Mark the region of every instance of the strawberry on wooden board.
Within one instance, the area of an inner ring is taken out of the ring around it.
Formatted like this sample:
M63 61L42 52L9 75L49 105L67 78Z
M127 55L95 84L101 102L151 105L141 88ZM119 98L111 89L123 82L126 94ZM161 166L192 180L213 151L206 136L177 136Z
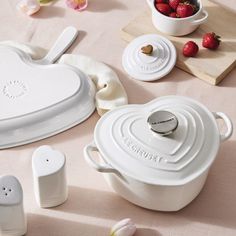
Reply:
M184 45L183 50L183 55L186 57L195 57L198 52L199 48L197 44L193 41L189 41Z
M214 50L215 50L219 47L221 40L220 41L220 36L216 35L213 31L212 33L207 33L203 35L202 46L209 49Z
M185 3L180 3L177 7L176 11L179 17L182 18L188 17L193 15L194 13L194 8L191 4Z
M171 12L172 11L170 6L168 4L164 3L159 3L157 4L156 5L156 9L160 12L165 15L169 15Z

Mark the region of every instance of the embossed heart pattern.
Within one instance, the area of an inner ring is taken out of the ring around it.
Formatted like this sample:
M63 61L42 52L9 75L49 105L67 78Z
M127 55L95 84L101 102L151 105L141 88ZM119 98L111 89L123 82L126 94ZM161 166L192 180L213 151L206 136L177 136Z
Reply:
M0 46L0 58L5 58L0 60L0 69L1 73L0 86L0 149L20 145L41 139L63 131L83 121L91 115L95 108L94 100L95 92L94 86L88 77L76 68L68 65L57 64L53 65L41 65L35 62L26 54L21 51L11 47L4 46Z
M110 173L106 179L116 192L130 201L147 208L157 210L172 211L179 210L195 198L202 188L205 182L209 169L216 157L219 148L220 142L229 138L232 134L233 128L231 120L222 112L211 113L206 107L196 101L185 97L175 96L162 97L144 105L128 105L109 112L102 117L97 124L94 133L94 143L87 145L84 150L85 157L88 163L99 172ZM220 134L216 119L223 119L227 127L227 132L224 134ZM103 160L103 164L97 163L91 154L94 151L99 152L100 156Z

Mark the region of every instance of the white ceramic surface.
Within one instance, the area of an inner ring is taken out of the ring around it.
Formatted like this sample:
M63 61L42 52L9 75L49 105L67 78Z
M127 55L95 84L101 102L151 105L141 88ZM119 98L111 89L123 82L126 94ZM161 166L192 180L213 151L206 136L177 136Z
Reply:
M41 65L35 62L26 54L21 51L11 47L0 46L0 58L4 58L0 63L0 68L2 75L0 82L0 149L20 145L38 140L56 134L82 122L92 114L95 108L94 99L95 93L95 89L93 84L87 76L76 68L69 66L60 64L50 65Z
M172 70L175 65L177 56L176 54L176 50L173 44L166 38L162 36L155 34L150 34L144 35L138 37L128 44L123 54L122 61L123 66L125 70L129 75L135 79L145 81L152 81L157 80L163 77L168 74ZM141 48L148 45L153 45L153 51L151 55L147 55L142 52Z
M59 205L63 203L67 200L68 195L68 191L66 177L66 160L65 156L61 152L54 150L49 146L41 146L34 151L32 158L32 164L34 183L34 188L36 200L39 206L43 208L53 207Z
M0 235L7 236L20 236L25 234L27 230L27 226L26 219L24 212L23 203L23 191L21 185L17 179L13 176L1 176L0 179Z
M152 13L152 21L154 26L160 31L169 35L177 36L181 36L189 34L196 30L197 28L207 20L208 16L208 15L207 11L203 9L202 3L201 0L197 0L198 6L199 4L199 9L197 13L192 16L184 18L173 18L166 16L158 11L155 7L154 4L155 0L146 0L151 9Z
M128 105L114 110L104 115L97 124L94 133L95 142L85 147L84 152L86 159L90 165L100 172L110 173L106 177L111 186L122 196L132 202L140 206L156 210L169 211L175 211L181 209L194 199L201 190L205 182L208 171L215 159L219 148L220 142L228 139L232 134L233 128L232 123L226 115L220 112L212 113L200 103L188 98L176 96L169 96L159 98L145 105ZM147 123L148 117L156 111L167 111L173 113L178 119L178 126L174 133L167 136L160 136L153 132ZM216 119L223 119L227 128L226 134L220 134ZM99 152L104 164L98 164L92 157L90 153L94 151Z

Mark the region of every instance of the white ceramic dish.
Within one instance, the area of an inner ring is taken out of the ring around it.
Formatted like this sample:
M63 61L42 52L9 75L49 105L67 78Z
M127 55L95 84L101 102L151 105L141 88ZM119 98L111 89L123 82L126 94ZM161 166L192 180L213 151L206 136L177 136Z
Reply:
M162 36L155 34L146 34L148 35L143 35L136 38L128 44L123 54L122 60L122 64L125 70L132 78L143 81L152 81L160 79L166 75L171 72L176 63L177 56L175 46L166 38ZM153 45L153 51L151 55L147 55L141 52L141 48L148 45Z
M201 104L189 98L174 96L168 96L154 100L146 105L129 105L118 108L107 113L97 123L94 133L94 142L86 146L84 150L84 154L88 163L99 172L106 173L104 176L111 187L119 194L126 199L138 205L149 209L165 211L176 211L184 207L192 201L200 192L204 184L208 174L209 169L215 160L219 148L220 142L228 139L232 134L233 129L231 120L223 113L213 113ZM220 134L216 119L223 119L227 127L227 132L224 134ZM92 152L99 152L101 163L97 163L93 158ZM160 110L172 116L165 119L160 115ZM162 136L153 131L157 126L160 132L165 132L166 136ZM155 117L158 110L159 118Z
M0 83L0 149L21 145L45 138L56 134L72 127L80 123L89 117L93 112L95 108L95 88L89 77L76 68L68 65L56 64L47 65L58 57L71 42L72 38L62 37L55 45L50 53L42 60L34 61L25 53L12 47L0 46L0 58L2 58L0 65L1 76ZM73 32L69 27L69 35L75 37Z
M184 18L173 18L166 16L165 15L161 13L156 9L154 4L155 0L147 0L147 2L151 9L152 13L152 21L154 26L160 31L166 34L176 36L181 36L189 34L196 30L197 28L207 20L208 16L208 15L207 11L203 9L202 3L201 0L196 0L197 3L199 7L199 11L192 16Z

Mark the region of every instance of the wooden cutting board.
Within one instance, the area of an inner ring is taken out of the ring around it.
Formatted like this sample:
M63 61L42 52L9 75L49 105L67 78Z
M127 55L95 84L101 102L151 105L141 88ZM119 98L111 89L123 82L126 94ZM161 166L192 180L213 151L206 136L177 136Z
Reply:
M208 21L202 25L193 33L189 35L180 37L176 37L164 35L172 41L176 47L178 55L178 58L176 66L181 69L192 74L209 83L215 85L222 81L227 74L235 67L236 63L236 14L223 8L220 6L207 0L203 0L203 6L208 11L209 15ZM163 34L157 31L152 24L151 19L151 11L143 13L132 21L122 29L122 38L128 42L141 35L152 33ZM213 51L206 49L201 46L202 37L205 32L214 32L222 37L222 43L217 51ZM199 46L199 52L196 58L185 58L182 54L182 48L185 42L190 40L195 41Z

